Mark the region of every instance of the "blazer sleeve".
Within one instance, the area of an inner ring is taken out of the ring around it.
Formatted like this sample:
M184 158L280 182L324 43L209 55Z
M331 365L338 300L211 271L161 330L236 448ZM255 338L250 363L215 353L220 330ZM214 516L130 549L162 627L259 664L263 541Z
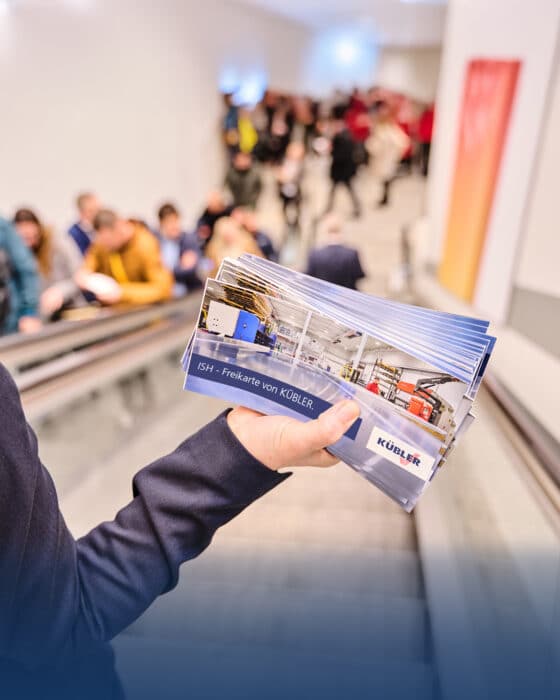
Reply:
M211 541L216 530L290 475L273 472L252 457L230 431L225 413L180 445L175 451L141 470L134 479L132 500L109 522L103 523L75 542L60 512L53 482L39 458L35 436L25 421L16 387L7 372L0 364L0 542L0 655L34 669L103 640L108 640L131 623L161 594L176 586L180 565L203 551Z

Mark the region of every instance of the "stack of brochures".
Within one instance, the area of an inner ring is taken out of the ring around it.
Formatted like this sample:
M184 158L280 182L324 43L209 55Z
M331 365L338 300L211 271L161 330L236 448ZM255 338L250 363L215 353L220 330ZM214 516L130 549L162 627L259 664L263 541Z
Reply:
M496 340L487 333L489 322L390 301L334 285L248 254L236 259L225 259L215 279L207 280L198 324L183 356L186 389L235 402L266 414L280 414L302 419L314 419L338 400L351 397L361 405L361 416L330 451L410 512L438 469L442 467L460 436L473 424L472 404Z

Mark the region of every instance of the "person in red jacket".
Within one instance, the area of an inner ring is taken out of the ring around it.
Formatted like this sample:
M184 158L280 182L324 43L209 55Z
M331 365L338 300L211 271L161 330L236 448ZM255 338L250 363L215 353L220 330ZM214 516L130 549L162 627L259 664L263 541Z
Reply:
M429 161L432 138L435 112L434 104L432 102L424 111L420 117L418 128L418 137L420 153L420 162L421 172L426 177L428 173Z

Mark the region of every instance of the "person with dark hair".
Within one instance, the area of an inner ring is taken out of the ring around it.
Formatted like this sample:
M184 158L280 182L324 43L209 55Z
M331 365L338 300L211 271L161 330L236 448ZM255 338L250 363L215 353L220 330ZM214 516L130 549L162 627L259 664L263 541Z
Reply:
M197 271L201 258L200 247L195 235L183 231L179 211L172 203L165 203L158 209L158 228L155 234L159 240L162 259L164 265L174 276L173 296L177 298L183 296L190 291L201 286L201 281L198 276Z
M258 168L254 163L251 154L238 151L234 156L230 167L226 176L225 184L231 193L235 207L239 206L255 208L262 189L262 180Z
M81 288L94 293L100 302L110 305L120 302L131 304L149 304L166 300L172 296L173 278L162 262L158 242L154 235L144 226L137 222L120 217L113 210L101 209L96 215L94 221L95 241L87 252L82 269L78 272L76 280ZM110 278L117 283L98 285L99 277L91 277L94 272Z
M100 207L99 201L95 194L88 192L82 192L76 199L76 204L79 214L79 220L71 226L68 232L70 236L74 241L83 257L91 244L94 231L93 226L93 221L97 212Z
M229 217L234 209L234 205L226 204L222 192L218 190L212 190L208 196L206 206L196 225L196 236L201 249L203 252L213 235L215 223L222 217Z
M10 223L4 219L0 218L0 335L17 332L28 333L34 332L40 329L41 322L38 316L39 292L39 278L34 258Z
M332 157L330 170L331 188L325 214L333 209L336 188L341 184L347 189L352 201L354 214L357 219L361 213L361 206L353 186L353 180L356 174L357 168L355 157L355 144L349 131L344 121L345 105L337 105L333 108L332 117L332 125L334 132L331 150Z
M290 476L277 470L301 464L328 467L337 462L324 448L338 441L359 416L359 405L349 400L340 402L307 424L288 417L264 416L241 407L225 412L182 443L175 451L139 471L133 479L133 496L112 521L100 524L79 540L73 538L60 511L55 486L39 455L38 440L26 420L15 383L5 368L0 364L0 520L2 527L0 556L0 688L5 699L34 700L122 700L124 696L116 671L110 640L139 617L158 597L177 586L181 564L198 556L209 546L216 531Z
M222 124L222 131L224 143L226 147L227 153L231 156L239 146L239 112L238 107L234 104L233 93L225 93L223 96L224 105L226 109Z
M43 224L33 210L23 208L16 211L13 221L16 230L25 244L35 257L40 277L41 294L40 299L40 310L44 319L49 320L56 319L60 311L84 304L84 299L74 279L74 275L81 265L80 253L72 243L53 234L52 230Z

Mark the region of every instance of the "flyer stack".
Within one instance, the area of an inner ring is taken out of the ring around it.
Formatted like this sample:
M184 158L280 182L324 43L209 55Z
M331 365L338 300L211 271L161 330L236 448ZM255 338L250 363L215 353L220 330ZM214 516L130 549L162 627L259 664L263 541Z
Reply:
M325 282L257 257L245 255L237 259L225 259L215 278L207 280L197 327L184 353L185 389L241 404L266 414L280 414L306 420L315 418L342 398L352 398L360 404L360 418L329 451L410 512L438 470L445 464L453 448L474 420L471 408L496 340L488 334L488 321L435 311L361 293Z

